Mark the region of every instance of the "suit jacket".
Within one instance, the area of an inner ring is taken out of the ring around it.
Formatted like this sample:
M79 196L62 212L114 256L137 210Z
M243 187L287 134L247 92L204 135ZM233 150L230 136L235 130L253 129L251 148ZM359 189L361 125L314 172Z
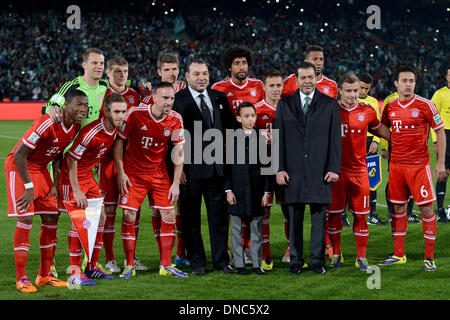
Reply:
M331 184L324 181L325 174L330 171L339 174L341 157L341 120L337 100L326 95L316 89L306 116L303 111L300 97L299 90L281 99L278 104L274 124L274 128L279 130L279 140L273 143L279 143L279 168L277 172L286 171L291 179L285 190L285 200L287 204L300 203L315 203L328 204L332 202Z
M243 144L241 138L235 137L233 148L228 145L227 152L233 152L233 164L225 164L225 182L224 191L228 190L232 190L236 198L236 205L228 205L228 212L233 215L246 216L252 217L264 215L264 208L260 205L264 192L272 192L272 175L262 175L261 172L262 165L259 157L255 157L257 161L252 161L250 153L259 155L259 151L261 140L264 142L264 147L268 147L265 144L265 137L257 133L257 130L253 130L251 136L243 136L244 142ZM245 151L244 161L239 162L239 152Z
M187 179L202 179L212 177L215 172L220 176L224 176L224 166L225 156L224 152L225 134L225 130L237 128L237 121L231 110L225 94L216 90L206 88L212 104L213 110L213 128L220 131L223 139L221 145L223 158L221 158L219 163L207 164L200 153L213 141L200 141L195 138L194 134L201 134L201 138L207 129L205 120L188 87L187 87L176 94L173 109L182 115L183 121L183 125L186 133L185 137L190 136L190 144L186 138L184 171ZM195 132L194 128L197 128L201 122L201 132ZM201 157L201 163L197 163L196 158ZM197 126L194 125L197 121Z

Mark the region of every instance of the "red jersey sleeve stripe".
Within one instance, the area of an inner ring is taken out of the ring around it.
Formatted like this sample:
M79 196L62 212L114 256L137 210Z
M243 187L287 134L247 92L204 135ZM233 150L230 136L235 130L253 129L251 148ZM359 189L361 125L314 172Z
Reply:
M54 122L50 119L47 119L37 128L36 133L40 135L38 136L42 136L42 135L53 123Z
M102 123L100 123L94 127L87 133L82 141L81 145L87 146L92 139L103 127Z
M37 146L33 145L24 139L22 139L23 144L24 144L31 149L33 149L33 151L36 147Z
M78 160L79 160L82 158L71 151L70 152L70 149L68 153L74 158Z

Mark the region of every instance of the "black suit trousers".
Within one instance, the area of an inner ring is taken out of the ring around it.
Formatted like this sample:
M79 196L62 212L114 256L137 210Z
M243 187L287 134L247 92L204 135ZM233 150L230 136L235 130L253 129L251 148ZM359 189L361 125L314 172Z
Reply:
M325 262L324 253L325 255L325 220L326 204L310 204L311 218L310 252L310 264L313 266L324 266ZM303 223L306 204L299 203L297 204L288 205L289 216L290 252L290 264L292 265L296 264L303 265L305 261L303 258Z
M229 264L229 260L227 252L228 228L228 219L225 207L224 178L214 174L212 177L203 179L189 179L185 187L185 191L182 199L183 203L181 213L183 232L185 237L187 253L192 269L206 266L206 256L201 231L201 217L202 195L205 202L208 222L212 259L214 269L222 269L225 265Z

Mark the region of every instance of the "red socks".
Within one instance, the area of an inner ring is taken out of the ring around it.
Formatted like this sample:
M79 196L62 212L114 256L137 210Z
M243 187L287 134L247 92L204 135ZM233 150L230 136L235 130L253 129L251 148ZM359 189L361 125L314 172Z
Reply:
M176 221L167 221L161 220L161 231L160 235L161 253L160 258L161 256L161 263L164 268L171 265L171 260L172 252L175 241L175 227Z
M425 243L425 259L429 257L430 258L434 259L434 251L436 235L436 228L437 230L435 214L434 211L431 216L422 216L422 222L423 232Z
M69 252L69 256L71 268L71 275L72 275L79 271L80 265L81 267L81 262L82 246L78 236L78 234L74 227L72 225L72 227L69 231L68 238Z
M343 225L342 220L341 213L330 213L332 214L328 214L328 228L326 233L330 236L329 237L333 250L333 254L336 254L340 255L341 253L341 234Z
M405 255L404 251L405 243L405 239L407 228L407 215L406 211L401 213L393 213L392 216L391 226L392 230L392 234L394 242L394 255L398 257L402 257Z
M355 237L356 246L357 250L357 258L366 257L366 249L368 244L369 232L367 221L367 214L354 214L353 228L353 232Z
M115 235L115 225L116 211L114 210L110 212L106 212L106 220L104 228L103 240L104 244L105 254L106 261L115 260L114 249L113 251L113 246Z
M48 223L42 223L41 227L40 236L40 250L41 254L40 261L40 265L39 276L48 276L52 263L56 246L57 240L57 223L52 223L46 222Z
M16 228L14 236L14 252L16 271L16 281L23 277L26 277L26 266L30 244L29 235L32 225L32 223L28 223L19 221L17 221Z
M134 266L135 244L136 239L135 234L135 221L127 221L123 220L122 223L122 228L121 233L125 255L126 263L128 265Z

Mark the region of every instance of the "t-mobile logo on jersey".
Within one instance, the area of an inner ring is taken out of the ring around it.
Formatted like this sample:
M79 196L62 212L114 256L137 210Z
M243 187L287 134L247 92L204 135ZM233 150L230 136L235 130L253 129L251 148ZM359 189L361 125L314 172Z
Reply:
M51 147L48 149L47 150L45 154L47 156L51 156L56 153L59 152L59 147Z
M344 137L345 137L348 132L348 125L346 124L341 124L341 136Z
M144 137L146 136L142 137L142 141L141 142L143 146L144 149L149 149L149 146L152 145L153 138L151 137Z
M401 123L402 125L402 121L400 120L396 120L392 121L393 125L393 127L397 133L398 132L401 130L398 130L402 127Z
M232 103L233 109L235 109L244 101L242 100L233 100Z

